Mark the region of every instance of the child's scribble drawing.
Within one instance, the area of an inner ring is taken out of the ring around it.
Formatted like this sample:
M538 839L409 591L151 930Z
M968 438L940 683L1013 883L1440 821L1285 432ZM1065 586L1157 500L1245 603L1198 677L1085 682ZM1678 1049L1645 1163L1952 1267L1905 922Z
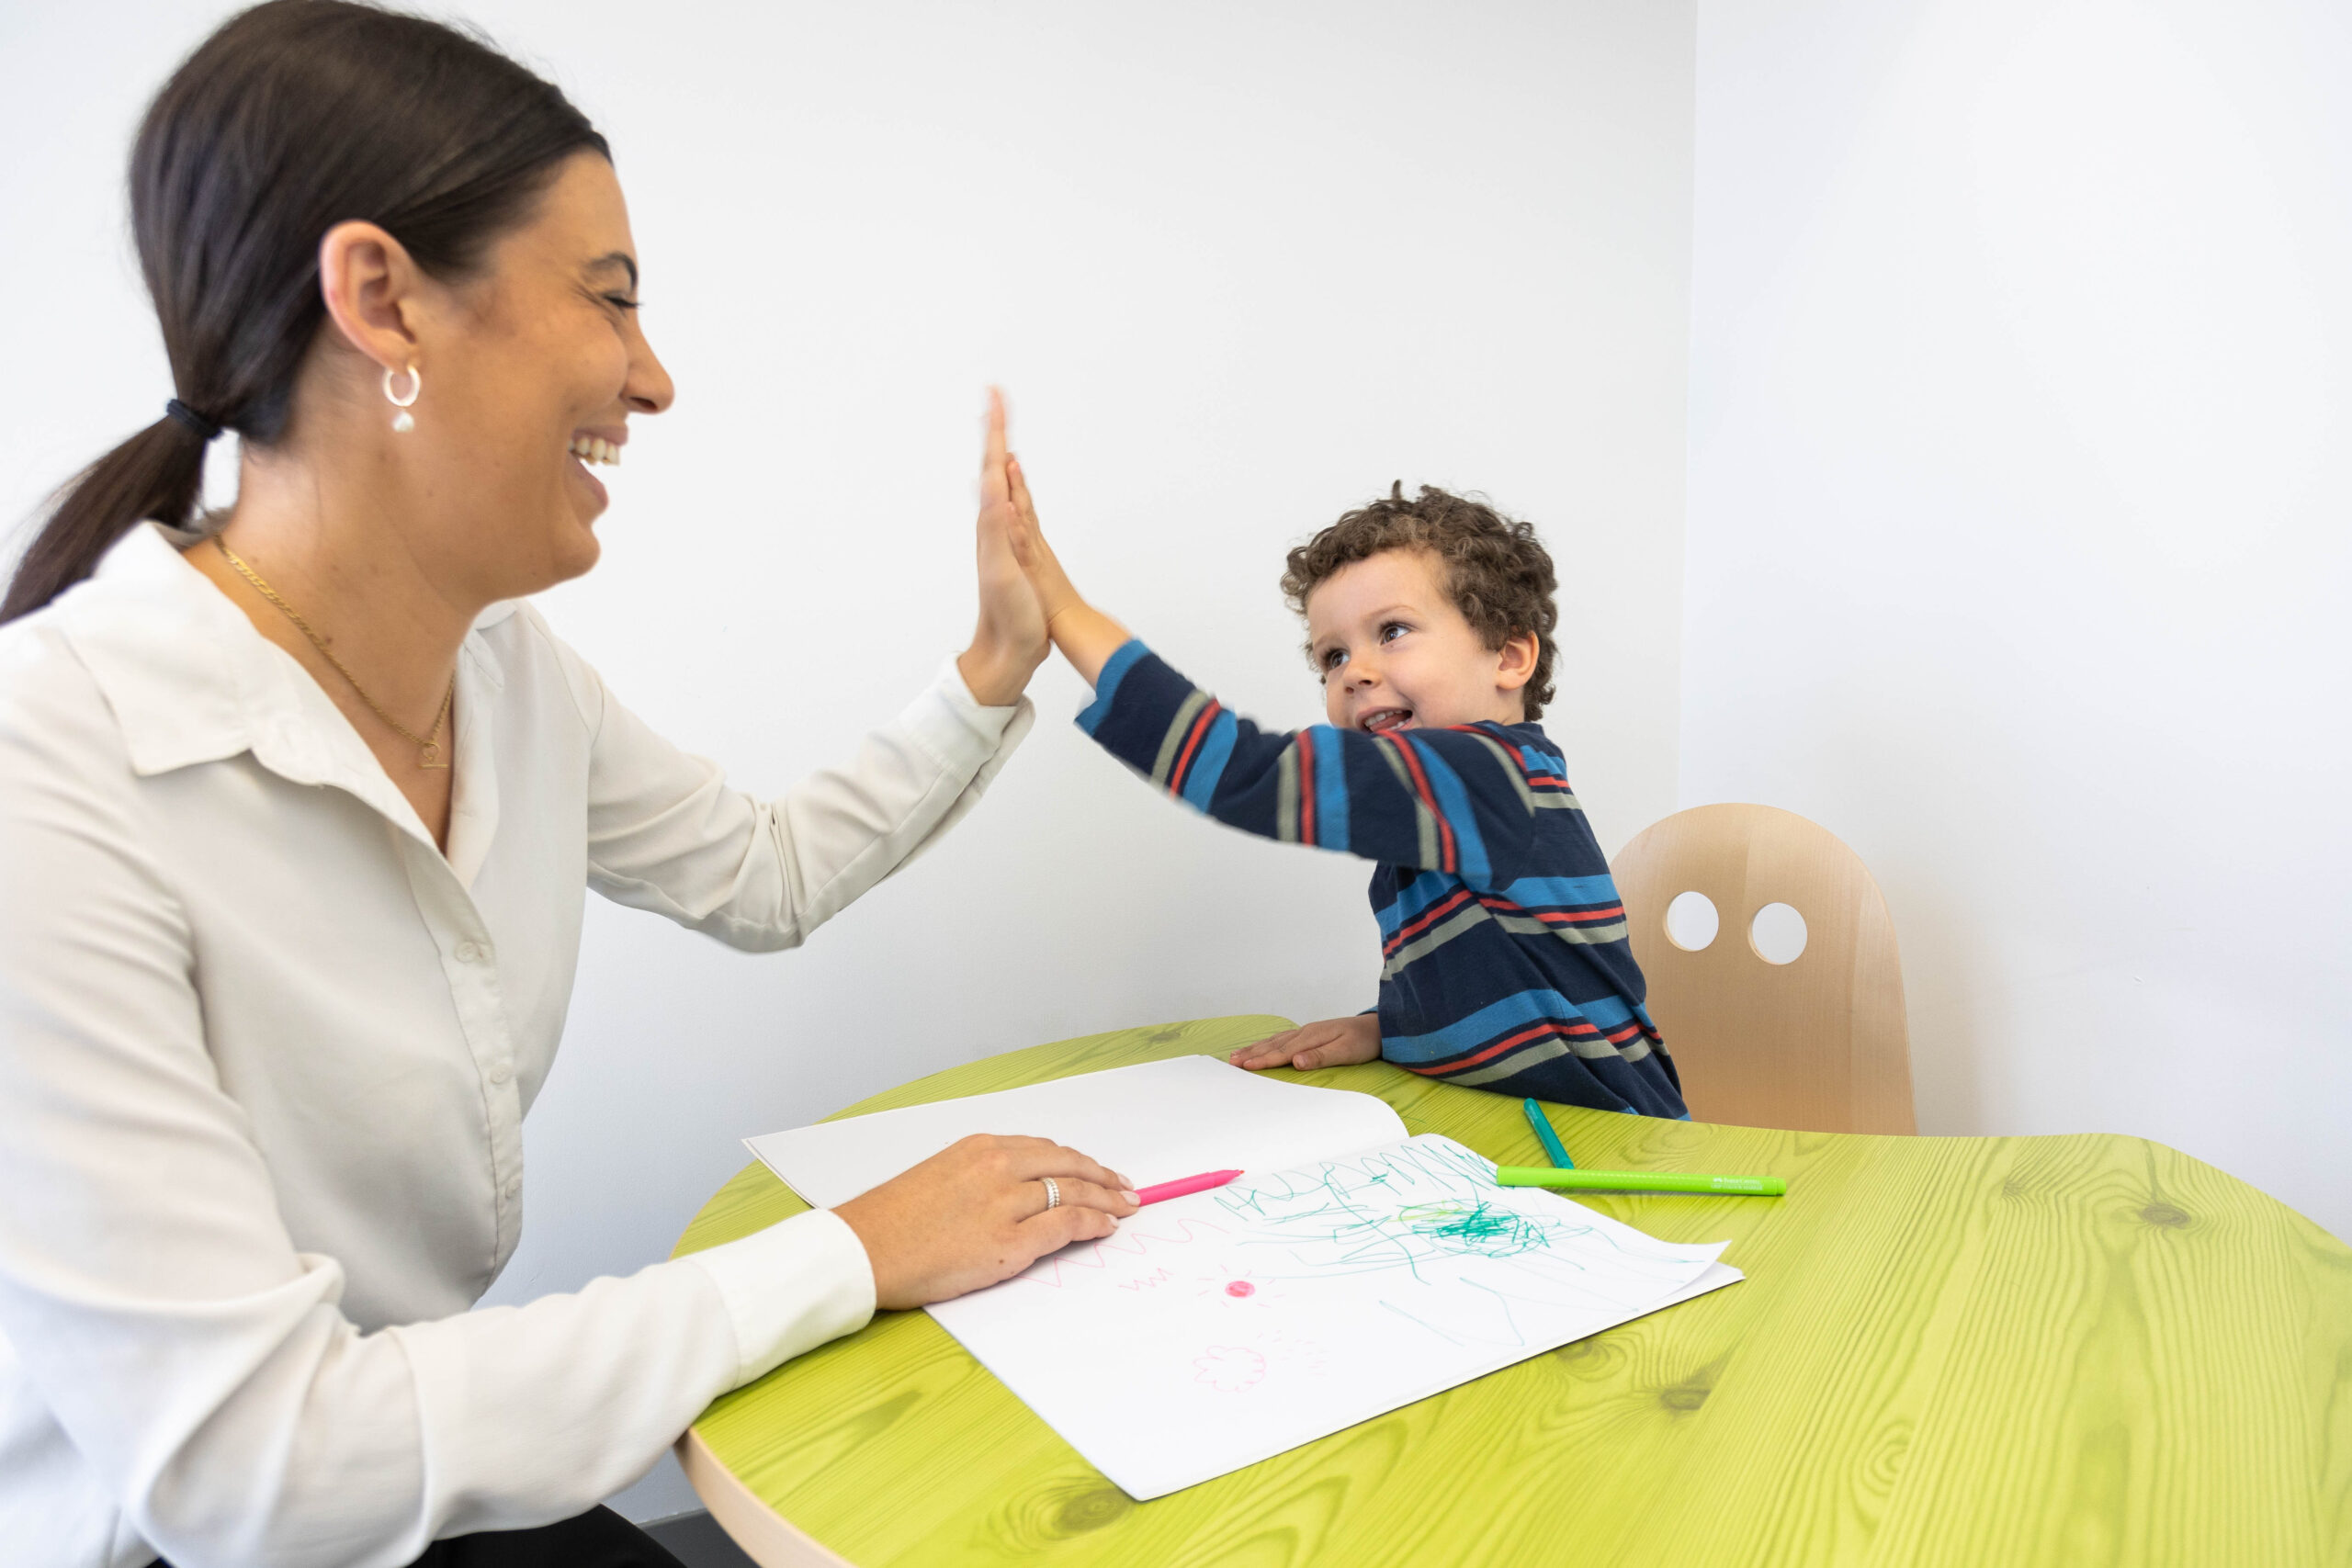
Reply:
M1544 1190L1498 1187L1489 1163L1449 1139L1426 1134L1353 1156L1258 1175L1148 1209L1108 1240L1074 1246L1001 1286L931 1308L934 1316L1091 1461L1138 1498L1191 1483L1653 1309L1693 1287L1721 1247L1669 1246Z

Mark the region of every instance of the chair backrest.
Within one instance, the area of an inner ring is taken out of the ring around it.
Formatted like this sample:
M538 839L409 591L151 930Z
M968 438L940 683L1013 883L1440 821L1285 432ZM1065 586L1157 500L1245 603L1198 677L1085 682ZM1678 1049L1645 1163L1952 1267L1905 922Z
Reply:
M1649 983L1648 1006L1679 1072L1690 1113L1698 1121L1840 1133L1916 1133L1904 996L1895 933L1876 881L1858 855L1827 830L1794 813L1758 805L1725 804L1687 809L1653 825L1621 850L1611 869L1626 908L1632 949ZM1767 962L1750 935L1758 910L1776 903L1793 907L1805 923L1805 945L1792 963ZM1668 934L1668 907L1685 891L1704 895L1719 914L1713 941L1694 952Z

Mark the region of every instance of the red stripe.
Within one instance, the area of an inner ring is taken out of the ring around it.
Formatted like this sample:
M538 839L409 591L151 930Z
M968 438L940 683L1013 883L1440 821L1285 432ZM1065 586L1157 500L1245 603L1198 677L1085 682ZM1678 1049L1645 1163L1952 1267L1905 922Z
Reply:
M1487 1061L1502 1053L1549 1033L1571 1036L1580 1033L1599 1034L1599 1031L1588 1022L1579 1025L1563 1024L1555 1021L1544 1021L1465 1058L1431 1067L1413 1067L1412 1070L1426 1074L1451 1074Z
M1384 945L1384 956L1391 954L1400 946L1420 931L1458 908L1470 897L1469 889L1461 889L1418 918L1411 923L1404 927Z
M1170 795L1181 794L1182 782L1206 728L1220 710L1217 703L1212 699L1204 708L1198 716L1175 765L1171 770L1168 788Z
M1480 901L1489 908L1498 912L1522 915L1553 924L1600 924L1623 919L1625 915L1622 905L1589 911L1531 910L1510 900L1480 894Z
M1439 811L1416 751L1409 742L1390 740L1383 736L1381 743L1393 745L1405 762L1420 799L1434 819L1440 831L1440 869L1448 872L1458 870L1454 836L1442 813Z
M1300 843L1315 844L1315 810L1314 752L1309 731L1302 731L1296 739L1299 761L1300 796L1298 807L1298 837Z

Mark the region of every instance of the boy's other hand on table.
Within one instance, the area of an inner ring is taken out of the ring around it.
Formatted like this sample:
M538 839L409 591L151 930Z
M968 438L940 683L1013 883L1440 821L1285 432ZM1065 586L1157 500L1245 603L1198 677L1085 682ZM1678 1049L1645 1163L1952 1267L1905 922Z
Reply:
M1377 1015L1365 1014L1318 1021L1271 1036L1230 1055L1232 1065L1253 1070L1282 1066L1302 1070L1369 1062L1379 1058L1381 1040Z

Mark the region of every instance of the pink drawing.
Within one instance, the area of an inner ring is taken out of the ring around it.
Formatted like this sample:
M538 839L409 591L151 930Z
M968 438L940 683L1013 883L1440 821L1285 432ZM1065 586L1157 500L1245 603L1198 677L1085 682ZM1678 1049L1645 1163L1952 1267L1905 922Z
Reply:
M1221 1266L1216 1272L1196 1275L1200 1283L1198 1294L1201 1298L1227 1307L1246 1306L1253 1311L1277 1303L1286 1295L1280 1280L1252 1274L1248 1270Z
M1257 1351L1241 1347L1211 1347L1193 1361L1195 1381L1222 1393L1244 1392L1262 1381L1266 1371L1266 1359Z

